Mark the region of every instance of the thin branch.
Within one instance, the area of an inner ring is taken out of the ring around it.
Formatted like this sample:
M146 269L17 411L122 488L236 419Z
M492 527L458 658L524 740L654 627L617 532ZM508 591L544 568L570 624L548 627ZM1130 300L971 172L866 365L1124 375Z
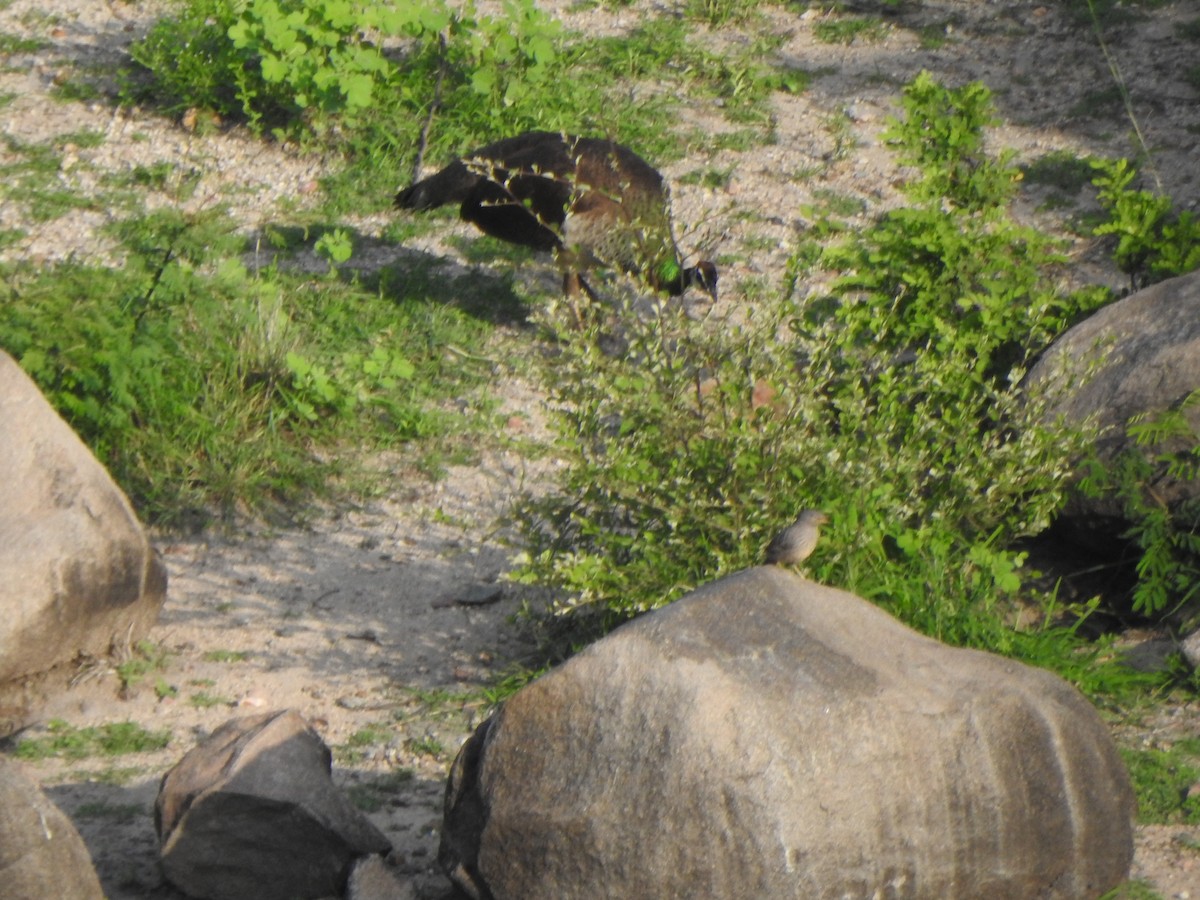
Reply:
M419 180L424 158L428 145L428 140L434 116L440 105L442 87L448 63L448 48L445 30L439 33L439 43L440 59L433 97L422 131L415 160L412 181L414 183Z

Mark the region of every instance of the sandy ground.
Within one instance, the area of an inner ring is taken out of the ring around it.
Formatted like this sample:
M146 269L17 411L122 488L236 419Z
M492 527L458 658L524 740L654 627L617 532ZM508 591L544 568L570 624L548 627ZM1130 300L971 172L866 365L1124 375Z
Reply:
M179 897L159 875L150 810L161 774L202 737L232 716L280 707L299 709L335 750L335 776L395 844L394 862L425 896L438 896L448 885L434 867L443 781L453 754L486 710L482 689L530 649L511 617L530 596L502 580L513 551L496 522L522 489L551 486L557 463L499 451L433 485L398 471L394 495L352 511L330 512L302 531L247 527L233 534L158 541L170 574L169 598L149 641L166 653L161 665L124 693L111 671L69 690L46 712L79 727L128 720L173 734L168 750L112 760L46 761L29 766L51 797L72 817L92 851L106 891L113 900ZM768 27L791 35L778 53L784 63L820 73L808 91L775 100L777 142L742 152L687 157L664 170L676 182L675 205L687 248L739 257L722 271L722 303L737 304L750 280L780 278L791 236L805 225L801 209L823 190L862 199L865 217L897 201L898 169L875 139L895 107L899 85L924 67L952 83L980 77L994 89L1003 123L993 137L1028 161L1052 150L1127 156L1137 153L1123 107L1100 90L1114 84L1108 59L1057 5L961 1L909 5L882 40L844 46L821 43L813 36L822 11L767 10ZM63 184L84 191L102 173L165 160L203 173L194 204L229 200L248 228L278 215L279 204L309 195L322 161L295 157L237 131L202 136L145 113L116 110L110 103L47 101L55 79L119 62L124 46L152 21L152 6L83 0L12 0L0 10L0 32L44 40L41 49L9 55L0 90L17 95L0 113L0 133L30 143L86 128L105 132L104 143L72 154L63 166ZM1198 55L1177 29L1200 16L1200 4L1179 2L1155 8L1112 34L1111 53L1127 84L1163 188L1184 206L1196 206L1199 171L1197 92L1184 77ZM2 250L5 258L104 260L112 249L95 230L111 217L104 211L72 212L62 220L30 225L18 203L0 202L0 228L26 227L28 236ZM1168 898L1200 897L1200 828L1139 828L1135 872ZM656 4L590 9L544 2L579 29L622 31ZM1191 703L1144 727L1147 743L1200 732L1200 711ZM1121 283L1093 241L1074 240L1071 251L1078 277ZM543 400L525 384L498 385L508 408L536 419ZM733 170L728 185L714 190L680 183L684 175L705 169ZM695 107L680 117L687 128L730 128L716 110ZM1026 211L1042 227L1062 227L1064 213L1036 210L1032 194ZM833 121L843 123L852 139L848 152L840 153ZM939 48L922 47L918 26L946 38ZM746 40L735 28L710 37L715 45ZM366 218L351 224L368 236L386 220ZM419 249L456 256L434 237Z

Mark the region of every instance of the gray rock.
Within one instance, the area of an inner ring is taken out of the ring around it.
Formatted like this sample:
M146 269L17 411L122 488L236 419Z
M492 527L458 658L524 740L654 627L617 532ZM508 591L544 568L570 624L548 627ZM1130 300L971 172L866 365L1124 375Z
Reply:
M1101 459L1111 460L1133 444L1126 435L1126 425L1133 415L1158 412L1177 406L1190 392L1200 388L1200 273L1193 273L1153 285L1105 307L1068 331L1047 350L1025 379L1030 395L1049 397L1051 418L1061 415L1071 424L1091 419L1102 430L1095 446ZM1156 496L1174 510L1184 501L1200 499L1200 481L1177 480L1164 471L1154 485ZM1068 516L1119 519L1123 516L1122 504L1114 497L1090 498L1076 497L1068 510ZM1200 406L1187 413L1193 429L1200 434Z
M0 754L0 895L8 900L104 900L104 895L86 847L70 821L24 774L18 764Z
M759 567L718 581L623 627L516 694L465 743L450 773L439 863L469 896L497 900L700 897L710 900L901 897L918 900L1094 898L1125 880L1131 862L1134 800L1127 774L1102 721L1077 691L1054 675L988 654L948 647L914 632L859 597L806 581L776 567Z
M1200 630L1196 630L1181 641L1180 650L1187 663L1195 670L1200 669Z
M30 723L45 695L38 677L57 666L68 664L80 655L103 656L113 647L137 643L155 623L165 597L166 573L128 501L100 463L58 415L12 358L0 351L0 528L0 640L0 708L6 712L0 724L0 737Z
M164 776L156 803L155 822L160 841L162 866L166 878L186 894L211 900L300 900L342 893L352 864L357 857L390 852L390 843L331 782L331 753L314 731L292 710L229 720Z

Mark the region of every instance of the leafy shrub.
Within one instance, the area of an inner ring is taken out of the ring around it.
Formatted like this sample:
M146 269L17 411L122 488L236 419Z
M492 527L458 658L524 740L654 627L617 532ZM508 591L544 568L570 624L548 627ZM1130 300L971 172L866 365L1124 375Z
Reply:
M917 173L903 188L913 205L884 214L865 240L843 241L825 254L824 265L842 273L833 290L841 297L832 314L848 330L847 343L874 354L882 351L916 353L915 366L959 356L971 380L1006 377L1061 330L1075 316L1097 304L1105 295L1096 291L1062 298L1045 274L1048 268L1064 261L1048 237L1013 220L1007 213L1020 176L1008 152L992 159L983 151L983 129L994 121L988 90L980 83L949 91L923 72L904 90L905 121L893 120L884 136ZM953 389L967 386L956 379Z
M1115 235L1117 239L1113 254L1118 267L1130 276L1131 286L1135 289L1200 267L1200 221L1190 212L1175 212L1170 198L1130 187L1139 173L1127 159L1092 161L1096 174L1092 181L1099 190L1098 197L1109 218L1095 229L1096 235Z
M447 341L470 348L483 331L450 307L431 311L421 295L385 295L331 278L321 282L268 267L251 274L237 256L245 242L219 212L192 218L165 210L115 226L129 254L122 269L99 269L70 264L41 269L19 266L5 269L0 284L0 345L13 355L111 472L148 520L168 524L243 508L266 510L279 500L327 490L330 476L352 462L347 454L312 454L313 446L386 446L450 430L450 420L430 409L439 391L456 395L475 378L469 365L447 366L440 349Z
M678 142L666 136L665 118L679 100L661 89L663 69L682 77L705 97L721 97L728 117L753 124L753 140L763 140L772 130L768 99L772 90L804 90L807 73L766 68L760 46L725 57L686 40L687 22L653 18L626 36L591 38L565 34L562 25L528 0L505 0L483 13L473 4L431 0L369 4L354 0L180 0L175 14L161 20L130 52L146 77L128 79L127 99L155 103L175 115L191 108L211 109L224 118L247 121L254 129L304 141L333 141L351 164L323 185L334 209L387 205L399 177L379 178L380 171L401 172L423 148L427 159L439 161L502 135L535 128L604 134L632 145L654 160L680 154ZM648 81L647 90L630 91L629 79ZM714 4L714 16L737 5Z
M185 0L176 16L164 19L130 49L132 57L151 74L168 109L177 111L196 106L213 109L222 115L243 117L256 127L277 127L298 135L305 128L321 133L338 121L353 124L367 110L376 118L380 107L398 102L411 113L436 103L454 107L451 96L467 88L495 109L534 101L549 79L548 67L555 57L556 23L536 10L531 0L505 0L502 19L478 15L473 4L452 7L443 0L372 3L348 0ZM399 62L382 47L387 40L402 40L406 48Z
M743 321L694 321L677 305L661 306L653 316L628 315L625 352L607 355L585 341L570 342L555 359L548 383L559 408L562 453L570 460L561 494L529 507L522 521L530 548L519 577L559 588L562 613L593 613L607 625L664 603L702 582L758 561L765 542L806 506L822 507L833 519L808 566L816 578L855 591L941 639L1049 661L1078 678L1100 657L1063 651L1077 643L1074 633L1048 625L1017 633L1004 624L1005 600L1022 591L1022 554L1009 549L1017 538L1042 531L1063 499L1071 453L1085 445L1084 435L1046 429L1017 387L1025 365L1073 316L1104 298L1101 291L1061 297L1050 286L1059 259L1049 240L1011 221L1006 208L1016 179L1006 160L984 154L981 131L991 117L988 94L979 84L950 92L923 75L905 93L906 119L892 123L891 139L918 169L906 189L914 206L885 216L863 234L842 234L835 222L823 222L814 233L834 246L800 245L791 270L796 280L814 260L836 272L831 297L800 299L789 293L751 297Z
M1116 496L1122 503L1124 518L1132 523L1125 536L1137 546L1141 554L1136 567L1137 581L1133 594L1133 609L1147 615L1175 611L1200 599L1200 502L1182 502L1172 509L1159 496L1155 486L1165 477L1181 483L1200 479L1200 438L1188 419L1200 405L1200 390L1195 390L1173 409L1134 418L1127 430L1135 445L1106 466L1092 459L1080 489L1093 496Z

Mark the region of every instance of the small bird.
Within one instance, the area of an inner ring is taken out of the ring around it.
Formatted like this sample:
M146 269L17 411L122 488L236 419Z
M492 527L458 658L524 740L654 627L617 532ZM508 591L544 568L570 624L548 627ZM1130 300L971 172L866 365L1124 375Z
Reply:
M490 236L552 253L563 272L563 291L569 298L581 289L591 300L597 298L580 273L594 267L615 268L639 277L654 290L676 296L696 285L717 299L717 269L709 260L684 268L671 228L668 189L660 173L630 149L612 141L543 131L533 131L491 143L450 163L440 171L397 193L395 207L420 211L458 202L460 217Z
M819 527L828 521L828 517L822 512L812 509L805 509L794 522L774 538L767 547L765 555L765 563L769 565L795 565L809 557L815 548L819 537Z

